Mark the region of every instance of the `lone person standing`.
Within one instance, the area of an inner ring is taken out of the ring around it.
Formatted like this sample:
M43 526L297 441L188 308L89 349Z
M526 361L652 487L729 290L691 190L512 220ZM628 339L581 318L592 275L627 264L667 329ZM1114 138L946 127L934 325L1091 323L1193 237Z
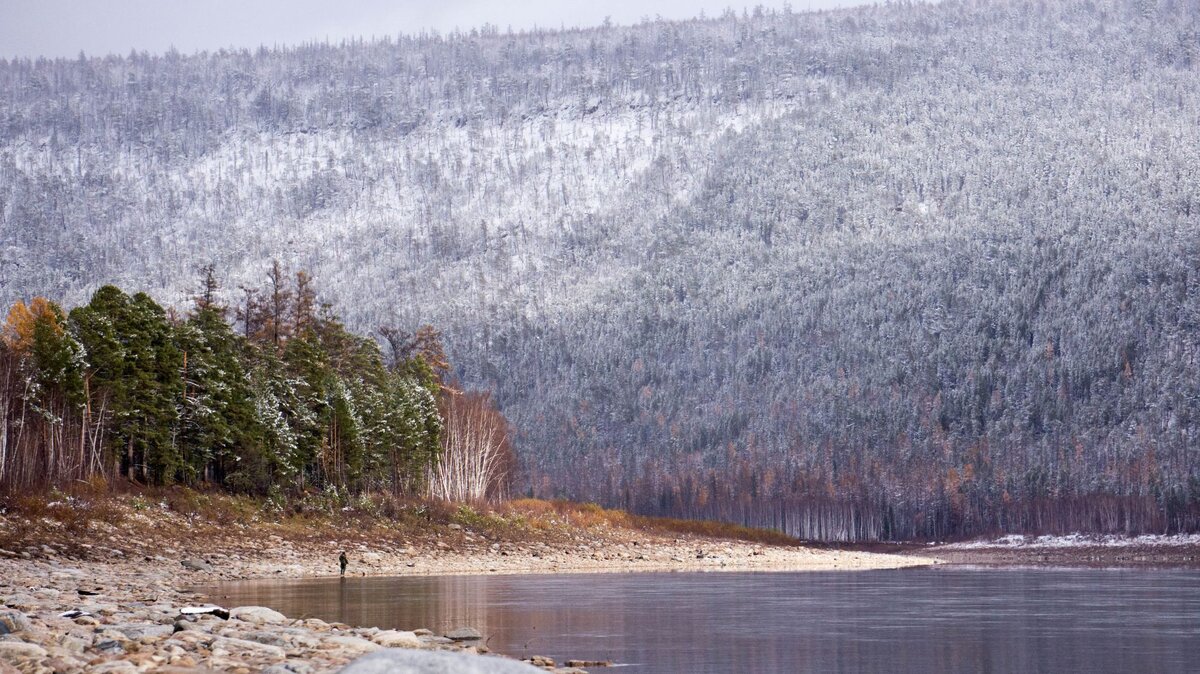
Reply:
M340 574L343 578L348 564L348 559L346 555L345 551L341 551L338 559L340 570Z

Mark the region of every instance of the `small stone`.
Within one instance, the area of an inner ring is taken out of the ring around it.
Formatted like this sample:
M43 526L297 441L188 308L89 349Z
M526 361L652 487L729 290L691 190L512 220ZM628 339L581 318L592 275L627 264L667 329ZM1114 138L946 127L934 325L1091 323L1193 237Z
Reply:
M259 674L306 674L311 671L311 667L307 664L302 662L291 662L273 665L262 670Z

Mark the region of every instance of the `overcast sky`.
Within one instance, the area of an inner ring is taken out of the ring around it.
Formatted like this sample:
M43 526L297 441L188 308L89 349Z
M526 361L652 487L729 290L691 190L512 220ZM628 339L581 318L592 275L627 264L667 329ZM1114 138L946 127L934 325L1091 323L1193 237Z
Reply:
M443 32L490 23L501 28L597 26L608 16L617 24L627 24L658 15L673 19L719 14L726 6L740 10L748 3L717 0L395 0L0 0L0 57L75 57L81 50L89 55L126 54L132 49L160 53L173 46L184 53L228 47L256 47L260 45L290 45L309 41L415 33L432 29ZM864 0L791 0L793 10L815 9L863 4ZM766 0L750 4L782 8L785 0Z

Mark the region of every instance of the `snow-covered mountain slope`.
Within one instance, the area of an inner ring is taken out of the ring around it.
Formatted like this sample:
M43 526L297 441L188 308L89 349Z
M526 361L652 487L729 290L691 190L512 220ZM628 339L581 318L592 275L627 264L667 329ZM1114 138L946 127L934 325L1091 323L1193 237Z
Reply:
M1200 491L1200 364L1200 5L1179 0L1013 1L890 5L833 12L732 14L711 20L515 35L490 32L253 52L0 63L0 300L45 293L72 304L108 281L184 304L198 264L215 262L230 288L260 281L272 257L307 270L355 328L430 322L443 329L462 378L493 388L518 430L528 486L542 495L558 492L654 510L773 523L816 499L851 506L876 536L899 511L913 531L980 530L1029 517L1038 498L1103 494L1136 501L1136 517L1193 518Z

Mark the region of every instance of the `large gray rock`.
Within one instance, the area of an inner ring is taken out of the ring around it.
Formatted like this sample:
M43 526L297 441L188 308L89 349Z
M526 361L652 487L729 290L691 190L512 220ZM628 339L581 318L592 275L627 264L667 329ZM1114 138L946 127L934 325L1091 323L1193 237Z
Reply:
M280 613L266 607L256 606L244 606L232 609L229 613L230 618L258 624L276 624L283 623L288 621L287 617Z
M211 647L214 652L220 650L243 653L251 653L276 658L282 658L286 656L285 649L275 646L233 637L218 636L213 640Z
M454 641L461 641L478 640L482 639L482 634L473 628L469 627L462 627L446 633L444 636Z
M213 567L205 560L198 558L189 558L181 561L181 565L186 569L198 571L211 571Z
M380 650L382 646L362 638L354 636L331 636L323 638L322 642L326 647L337 648L352 654L368 653Z
M545 674L542 670L517 661L494 657L442 651L424 651L401 649L390 649L380 651L355 660L341 670L341 674Z
M88 667L88 671L92 674L138 674L138 668L130 662L121 660L115 660Z
M118 624L108 628L124 634L129 639L133 641L138 641L145 638L149 638L153 639L165 637L171 635L175 630L173 625L151 624Z
M41 603L34 597L26 593L20 593L7 596L3 599L2 603L8 607L22 611L31 611L36 609Z
M371 640L380 645L387 648L404 648L417 649L422 647L422 643L415 633L410 631L389 630L385 631L381 631L371 636Z
M13 662L36 659L46 657L49 653L43 648L35 644L28 643L21 641L0 641L0 661L6 661Z
M27 616L20 612L15 610L0 610L0 635L9 634L14 634L32 630L32 625Z

